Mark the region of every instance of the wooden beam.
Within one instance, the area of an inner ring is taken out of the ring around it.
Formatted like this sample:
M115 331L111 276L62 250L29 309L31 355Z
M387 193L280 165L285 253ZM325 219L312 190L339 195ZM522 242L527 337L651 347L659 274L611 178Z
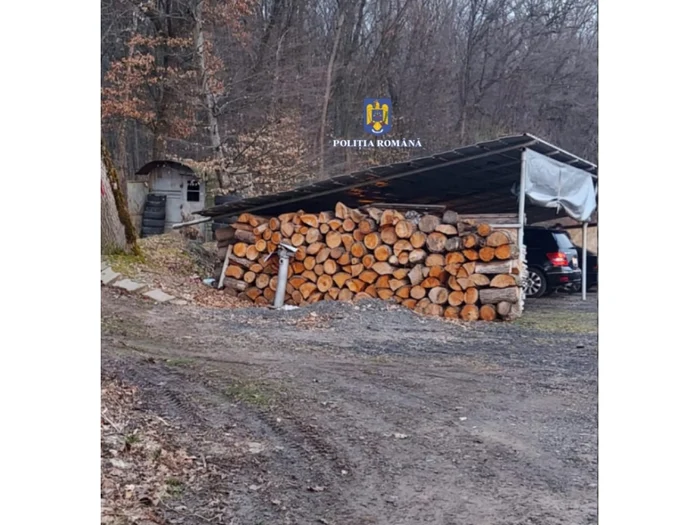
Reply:
M223 285L226 271L229 264L229 260L232 251L233 245L229 244L224 262L222 268L217 288L221 289Z

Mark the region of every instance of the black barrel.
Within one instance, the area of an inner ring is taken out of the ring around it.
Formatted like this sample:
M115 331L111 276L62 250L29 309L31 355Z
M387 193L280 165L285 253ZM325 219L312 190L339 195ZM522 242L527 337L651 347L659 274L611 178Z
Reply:
M167 197L166 195L162 195L150 193L148 194L147 195L146 202L148 206L148 204L165 205Z
M146 203L143 214L141 233L141 237L146 237L154 235L159 235L164 233L165 226L166 206L167 197L164 195L158 195L149 193L146 198Z

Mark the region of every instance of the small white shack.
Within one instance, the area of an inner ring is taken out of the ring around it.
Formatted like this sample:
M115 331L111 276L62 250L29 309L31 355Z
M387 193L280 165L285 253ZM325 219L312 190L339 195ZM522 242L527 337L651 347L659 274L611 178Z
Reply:
M205 208L206 190L206 182L189 167L179 162L167 160L156 160L148 163L136 172L137 181L129 182L129 208L135 223L140 225L147 193L166 196L165 231L171 231L174 224L194 219L194 213Z

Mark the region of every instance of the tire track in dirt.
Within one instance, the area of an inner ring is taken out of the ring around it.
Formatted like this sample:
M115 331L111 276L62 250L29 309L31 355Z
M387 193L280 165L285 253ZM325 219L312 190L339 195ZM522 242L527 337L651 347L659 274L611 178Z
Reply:
M235 494L237 513L245 507L254 515L250 519L275 519L268 513L280 514L278 507L285 506L284 519L297 519L304 524L310 515L331 515L337 519L347 512L353 516L353 511L339 510L353 508L356 501L346 501L347 484L353 480L352 475L343 476L342 471L350 471L343 453L312 424L297 418L295 414L279 411L284 420L277 422L271 414L250 409L242 403L233 403L221 393L221 379L210 375L212 386L206 388L192 380L192 374L181 369L174 369L152 359L121 354L115 359L110 348L103 360L103 367L122 380L138 386L144 400L144 408L187 430L181 442L195 453L207 454L207 461L220 469L238 473L246 482L242 485L255 486L263 479L274 480L273 484L255 494L261 498L252 498L246 493L229 486L226 490ZM232 455L226 452L226 448L238 448L245 442L261 443L274 454L247 454L242 451ZM214 449L203 447L201 441L218 443ZM272 498L281 501L279 506L270 505ZM209 369L209 374L222 374L222 370L213 372ZM276 494L265 501L265 494ZM308 489L316 487L323 488L317 492ZM293 498L284 497L291 491ZM199 439L186 439L194 436Z
M360 430L367 436L373 434L376 444L376 454L368 455L362 467L363 475L381 470L383 475L371 491L381 491L400 511L412 515L423 514L421 499L428 493L432 502L451 512L455 519L474 519L475 508L467 510L459 495L466 493L480 493L483 501L485 491L494 495L488 506L494 515L505 513L501 506L504 499L522 509L529 508L539 495L531 493L526 496L510 495L508 486L523 486L529 476L542 479L538 490L533 484L529 489L548 495L558 484L548 469L540 467L530 444L512 440L494 439L493 435L483 429L483 425L470 414L470 423L479 423L479 431L457 422L459 412L455 413L452 406L447 410L432 398L415 394L405 395L404 387L387 381L378 386L373 385L370 377L363 385L359 376L354 375L345 382L339 378L333 378L336 397L354 400L332 422L328 422L328 432L336 432L350 413L355 420L372 421L372 427ZM407 432L406 442L411 446L403 447L403 441L392 440L385 432L390 429ZM393 403L389 413L377 399ZM392 458L392 466L388 467L380 458ZM523 464L529 472L524 476L521 468ZM529 460L524 457L524 452L529 453ZM386 487L394 487L387 494ZM426 459L423 464L417 458Z
M463 331L445 323L415 322L415 316L390 318L393 329L384 336L373 327L382 325L386 312L373 312L349 334L334 334L333 318L319 330L295 331L290 344L272 345L289 335L289 317L264 311L264 329L255 330L256 312L203 312L197 315L171 308L153 309L106 301L106 314L121 319L119 332L108 327L104 340L107 367L123 368L122 373L147 388L152 411L182 415L183 440L192 435L212 443L192 442L212 454L212 460L241 478L235 483L229 479L219 488L233 523L313 523L320 517L333 524L541 524L596 523L595 381L590 379L596 354L570 347L576 338L536 332L552 344L534 345L530 332L511 326ZM272 407L232 401L224 392L234 379L253 380L280 390L280 397ZM239 444L252 440L271 446L262 454L248 454ZM412 323L410 345L398 340L402 319ZM126 367L108 362L116 354L130 362ZM162 360L188 359L188 366L176 367ZM313 486L324 488L319 493L307 490ZM156 363L142 364L150 355ZM251 493L249 484L262 487ZM168 322L158 325L159 314ZM222 421L234 422L230 429Z

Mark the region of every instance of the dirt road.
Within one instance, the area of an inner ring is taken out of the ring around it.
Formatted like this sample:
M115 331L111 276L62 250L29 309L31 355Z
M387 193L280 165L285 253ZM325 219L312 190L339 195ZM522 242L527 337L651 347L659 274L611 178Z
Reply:
M138 387L143 411L159 416L173 428L173 438L219 476L208 478L206 486L188 486L161 512L166 523L388 525L591 524L597 522L597 371L596 298L582 304L577 297L559 297L529 302L527 316L513 324L462 324L430 319L378 301L357 304L323 303L286 313L260 309L222 310L159 305L104 289L102 297L103 339L103 376Z

